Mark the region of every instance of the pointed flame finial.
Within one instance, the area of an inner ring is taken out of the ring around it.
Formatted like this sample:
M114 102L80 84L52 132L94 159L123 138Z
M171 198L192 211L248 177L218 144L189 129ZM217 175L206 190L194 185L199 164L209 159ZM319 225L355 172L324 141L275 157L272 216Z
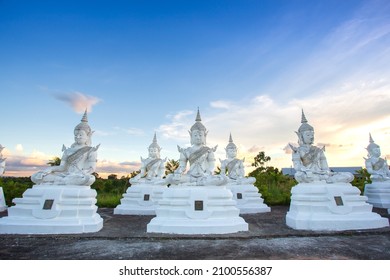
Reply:
M369 141L370 143L374 143L374 141L372 137L371 133L369 133Z
M231 132L229 138L229 143L233 143Z
M81 122L83 122L87 123L88 121L87 113L87 109L86 109L81 120Z
M301 123L307 123L308 122L305 116L303 109L302 110Z
M198 106L196 120L194 121L200 122L201 121L200 110L199 112L199 108Z

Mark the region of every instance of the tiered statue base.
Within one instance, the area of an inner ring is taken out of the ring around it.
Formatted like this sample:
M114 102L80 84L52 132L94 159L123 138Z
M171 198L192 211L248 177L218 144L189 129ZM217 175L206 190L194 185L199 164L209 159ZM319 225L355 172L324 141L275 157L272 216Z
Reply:
M264 202L264 201L257 189L254 185L246 184L248 185L228 185L227 188L231 190L234 199L237 203L237 207L240 211L240 214L246 214L261 213L270 212L271 210Z
M239 217L239 210L236 206L236 202L232 198L232 192L223 186L170 186L164 193L163 199L159 203L160 207L156 211L157 216L147 225L147 232L182 234L222 234L233 233L241 231L248 231L248 225L243 218Z
M7 208L5 201L5 199L2 187L0 187L0 212L5 211Z
M156 209L158 206L158 201L162 199L164 191L168 188L165 186L160 186L148 184L136 184L129 187L121 200L121 204L117 206L114 210L114 214L127 215L156 215Z
M390 181L386 181L388 182L374 182L371 184L367 184L365 185L364 194L368 198L367 202L378 208L390 208Z
M286 222L289 227L300 230L311 230L316 231L327 230L332 231L351 230L381 228L389 226L389 222L387 218L382 218L379 214L372 212L373 205L366 203L367 197L360 195L360 190L348 183L327 184L325 183L300 183L292 189L291 203L289 211L286 216Z
M0 233L5 234L72 234L94 232L99 231L103 226L103 220L97 212L96 199L97 192L88 186L58 185L36 185L32 188L25 191L22 198L15 198L12 202L16 204L8 209L8 216L0 219Z

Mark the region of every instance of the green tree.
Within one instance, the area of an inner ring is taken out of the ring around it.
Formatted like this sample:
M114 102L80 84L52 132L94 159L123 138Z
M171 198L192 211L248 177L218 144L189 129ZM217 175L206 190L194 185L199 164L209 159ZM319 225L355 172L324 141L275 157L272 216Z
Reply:
M61 158L57 157L53 157L47 164L51 166L59 166L61 162Z
M264 167L265 163L271 161L271 157L270 156L266 156L264 151L262 151L257 154L254 159L254 163L252 163L252 166L257 167Z
M111 174L109 175L108 175L107 179L112 180L116 180L117 178L117 174Z
M284 175L276 167L270 166L265 167L265 163L271 161L271 157L266 156L265 152L261 151L254 159L254 163L252 163L252 166L258 167L247 175L251 177L255 177L256 179L255 185L259 190L263 197L266 204L271 205L289 204L290 200L291 192L292 187L298 183L295 180Z
M167 175L173 173L174 173L174 172L179 166L179 162L178 160L170 159L172 160L168 160L168 162L166 164L165 169L166 167L165 175Z

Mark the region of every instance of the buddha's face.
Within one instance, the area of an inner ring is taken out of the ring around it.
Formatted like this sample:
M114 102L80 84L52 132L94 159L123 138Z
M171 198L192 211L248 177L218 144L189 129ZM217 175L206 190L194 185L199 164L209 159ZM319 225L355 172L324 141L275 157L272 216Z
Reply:
M159 156L159 149L156 147L150 147L149 150L149 157L154 158L158 158Z
M380 157L381 153L380 149L379 147L375 147L371 149L370 154L371 156L376 157Z
M235 158L237 155L237 149L235 148L228 148L227 150L226 148L226 153L228 158Z
M201 145L205 144L205 135L204 131L197 130L193 130L191 134L191 143L197 145Z
M88 136L86 132L83 130L75 130L74 133L75 142L79 145L86 145L88 140Z
M314 140L314 131L310 130L306 131L305 130L302 134L302 139L304 144L313 144Z

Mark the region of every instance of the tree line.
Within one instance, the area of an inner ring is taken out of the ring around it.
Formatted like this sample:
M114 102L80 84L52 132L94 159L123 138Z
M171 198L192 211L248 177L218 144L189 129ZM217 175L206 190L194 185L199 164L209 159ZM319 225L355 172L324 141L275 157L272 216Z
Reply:
M267 205L290 205L291 188L297 184L296 180L292 177L282 174L282 172L276 168L267 164L271 161L271 157L266 155L264 151L260 151L254 158L252 166L256 168L247 175L256 178L256 182L254 184L258 189ZM111 174L105 179L100 177L98 173L94 173L96 180L91 187L97 191L97 207L115 208L120 202L121 197L131 185L129 179L137 175L141 170L130 172L127 176L121 176L120 178L115 174ZM33 186L33 183L29 177L0 177L0 185L3 189L7 206L12 206L12 202L13 198L21 197L25 191ZM351 184L357 187L363 192L365 183L370 183L369 174L366 169L358 170L358 175ZM172 159L167 161L165 175L172 173L179 167L179 160ZM56 157L47 163L52 166L60 164L60 158ZM220 173L220 169L217 167L216 174Z

